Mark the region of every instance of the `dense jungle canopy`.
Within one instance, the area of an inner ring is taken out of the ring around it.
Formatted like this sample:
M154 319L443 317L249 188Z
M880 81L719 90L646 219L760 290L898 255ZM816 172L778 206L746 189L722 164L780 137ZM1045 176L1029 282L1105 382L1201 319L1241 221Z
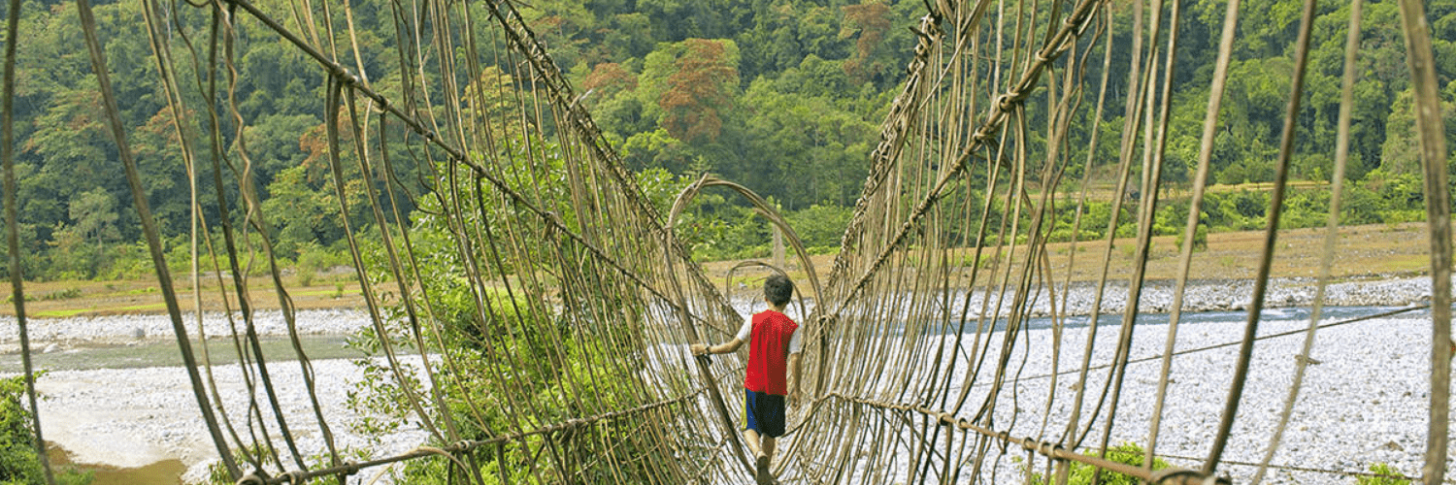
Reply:
M519 6L611 141L654 199L662 201L704 171L742 183L780 205L815 251L831 251L861 189L881 122L899 88L924 6L918 1L770 0L534 0ZM28 278L124 278L147 274L150 269L115 150L105 131L100 98L78 30L74 4L53 0L28 0L24 2L15 106L21 228ZM235 104L241 117L221 119L227 150L247 150L254 165L246 167L268 214L280 256L303 265L342 264L337 203L326 183L325 74L278 36L248 37L245 29L234 48L236 85L223 72L179 72L177 78L220 90L215 102ZM1421 199L1411 94L1396 5L1388 1L1367 4L1355 100L1346 224L1419 220ZM1247 0L1212 162L1214 183L1233 186L1271 180L1287 92L1300 3L1292 0ZM98 27L150 201L179 264L185 259L190 187L137 2L96 2ZM1327 182L1332 161L1348 5L1328 1L1320 6L1293 168L1296 179ZM1176 74L1166 177L1183 182L1191 177L1225 2L1217 0L1190 1ZM749 209L707 196L691 216L682 236L705 258L757 257L767 252L766 227L751 221ZM363 51L382 54L358 60L370 82L385 94L399 89L401 63L391 11L383 2L360 2L331 21L355 25ZM1428 1L1449 137L1456 139L1456 0ZM1260 190L1232 189L1210 194L1204 221L1212 231L1258 227L1266 198ZM1327 193L1316 188L1295 193L1286 225L1318 225ZM167 27L175 52L199 49L207 29L201 19L183 16ZM519 67L499 53L480 53L487 68L512 76ZM1165 234L1178 231L1187 206L1171 194ZM1074 121L1068 149L1085 150L1089 120ZM1125 103L1126 75L1111 75L1108 105ZM214 200L209 163L196 174L203 200ZM1028 102L1030 125L1045 126L1046 103ZM290 18L288 1L258 1L278 18ZM1102 137L1119 138L1120 119L1101 122ZM504 86L492 96L529 95ZM1099 78L1101 66L1089 66L1088 83ZM1104 143L1106 158L1116 158L1115 143ZM1114 21L1132 22L1126 7ZM363 213L368 201L347 201ZM1095 103L1096 88L1082 94Z

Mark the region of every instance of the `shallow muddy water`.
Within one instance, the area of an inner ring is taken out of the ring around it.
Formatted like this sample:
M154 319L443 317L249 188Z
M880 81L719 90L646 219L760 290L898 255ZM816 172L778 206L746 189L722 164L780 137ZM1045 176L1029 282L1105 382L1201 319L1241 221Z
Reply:
M92 473L94 479L90 485L177 485L182 483L181 477L187 468L180 460L167 460L136 468L120 468L103 465L77 464L72 463L70 455L63 449L53 444L49 444L48 455L51 465L57 472L71 468L79 471Z
M114 369L181 366L183 362L175 340L149 340L125 345L83 345L48 353L35 353L32 358L34 368L38 370L71 370ZM346 337L341 335L311 335L299 337L305 354L310 360L363 357L363 353L345 346ZM298 360L292 344L287 337L261 337L259 340L265 356L269 362ZM237 362L237 350L232 339L209 339L208 344L209 359L215 366ZM0 373L19 373L23 369L19 353L0 355ZM194 343L192 347L199 364L203 359L202 348ZM44 349L45 345L37 345L36 352ZM250 347L245 347L249 356L253 355Z

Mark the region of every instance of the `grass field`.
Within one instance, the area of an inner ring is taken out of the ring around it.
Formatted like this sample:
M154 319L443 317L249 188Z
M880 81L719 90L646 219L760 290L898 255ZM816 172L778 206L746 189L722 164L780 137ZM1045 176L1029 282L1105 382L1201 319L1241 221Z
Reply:
M1428 242L1425 223L1342 227L1334 254L1332 274L1341 281L1422 274L1428 270ZM1247 279L1255 276L1264 242L1262 230L1209 234L1208 249L1194 252L1190 274L1197 280L1224 280ZM1324 236L1324 229L1299 229L1280 232L1271 273L1276 278L1318 276ZM1095 281L1099 277L1106 246L1105 240L1077 242L1075 258L1071 257L1072 245L1068 243L1048 244L1050 263L1058 281L1064 280L1070 259L1073 282ZM1175 236L1154 237L1147 272L1148 280L1174 280L1177 276L1180 247L1175 246ZM1109 268L1110 278L1129 278L1135 239L1116 239L1111 254ZM715 284L722 285L728 272L737 262L704 263L704 267ZM827 278L834 256L821 255L811 258L821 279ZM797 282L803 274L794 261L789 261L790 273ZM957 250L956 256L971 260L971 250ZM766 275L762 270L745 281L748 285ZM735 275L735 283L747 275ZM1024 252L1018 249L1018 262ZM991 247L983 252L989 256Z
M1344 280L1416 275L1428 271L1426 226L1421 222L1397 225L1374 225L1343 228L1334 258L1334 276ZM156 281L52 281L25 284L27 316L41 318L148 313L165 313L166 309ZM1228 280L1253 278L1263 245L1263 233L1254 231L1209 234L1208 249L1194 253L1192 273L1197 280ZM334 271L332 275L312 277L309 286L301 286L294 276L283 280L294 306L299 309L363 308L364 302L352 271ZM1323 237L1323 229L1301 229L1281 232L1276 248L1276 259L1272 268L1274 277L1317 277ZM1061 282L1072 259L1072 281L1094 281L1100 273L1105 240L1077 242L1075 259L1070 242L1047 245L1052 269ZM1148 269L1149 280L1173 280L1177 275L1178 249L1172 236L1154 238ZM248 280L251 305L259 309L277 309L280 305L269 278L255 277ZM1127 278L1131 271L1133 239L1114 240L1110 263L1111 278ZM223 302L215 278L203 280L202 302L205 309L221 310ZM702 264L711 282L721 286L737 261L706 262ZM184 276L175 285L181 307L189 312L193 307L192 287ZM745 270L734 275L735 281L753 288L765 275L764 270ZM827 278L834 255L819 255L811 258L821 279ZM788 269L796 281L801 281L805 272L790 260ZM14 307L8 303L0 306L0 315L14 315ZM237 311L236 292L229 291L228 307ZM0 285L7 298L10 293L8 283ZM957 250L957 256L970 254L969 250Z
M26 295L26 314L36 318L62 318L66 317L126 314L157 314L167 312L157 281L62 281L26 283L24 287ZM284 283L295 308L304 309L363 307L364 303L359 288L350 271L343 275L328 278L314 277L311 286L301 287L294 278L285 278ZM255 309L279 309L278 297L269 278L253 277L248 280L250 302ZM214 280L210 285L205 277L201 293L203 308L220 311L223 307L222 297ZM192 284L184 277L177 279L176 289L179 304L184 311L191 311L194 307ZM6 301L0 308L0 315L14 315L15 310L10 301L10 286L7 282L2 285ZM236 290L229 290L228 307L235 311L239 309Z

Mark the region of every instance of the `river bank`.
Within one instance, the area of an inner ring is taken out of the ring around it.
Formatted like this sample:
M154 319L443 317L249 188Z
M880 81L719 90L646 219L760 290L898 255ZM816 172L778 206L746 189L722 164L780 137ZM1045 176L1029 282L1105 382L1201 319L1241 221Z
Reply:
M202 479L218 455L201 417L185 369L177 367L56 371L37 380L37 390L42 397L41 420L46 440L65 450L73 463L101 465L113 468L136 468L175 459L187 467L187 483ZM348 408L348 393L361 378L361 369L347 358L311 361L311 368L317 383L317 398L340 450L370 450L379 455L395 454L412 448L426 441L424 431L406 429L375 442L349 428L362 416ZM326 449L303 381L301 367L296 362L272 362L269 368L280 407L300 450L311 455ZM262 402L268 402L261 388L250 390L238 365L213 366L210 378L216 382L221 408L241 434L246 433L247 403L255 393ZM265 413L268 429L278 431L276 418ZM418 357L403 357L404 362L418 362Z
M54 370L38 381L43 427L47 440L64 449L73 461L128 469L176 459L188 468L187 479L199 480L217 455L196 408L185 370L179 366ZM35 348L55 354L85 354L101 348L162 347L173 341L171 320L163 315L120 316L31 320L31 337ZM339 447L383 456L402 452L427 441L422 430L404 430L375 443L349 429L349 423L362 418L347 408L348 393L362 376L359 367L346 358L315 358L311 370L318 383L317 393ZM1422 425L1406 411L1422 409L1421 392L1403 395L1390 389L1354 387L1345 392L1353 396L1380 396L1381 407L1359 407L1349 420L1405 423L1396 437L1351 447L1345 461L1328 465L1358 471L1357 457L1375 456L1386 443L1401 449L1377 457L1412 473L1410 456L1420 447L1411 444ZM1387 368L1410 363L1361 347L1388 329L1400 328L1406 339L1420 337L1409 319L1371 322L1323 331L1319 349L1356 369L1369 369L1377 375L1419 375L1418 370ZM1331 287L1327 303L1349 306L1409 306L1429 299L1429 279L1393 278L1339 284ZM324 450L300 369L296 362L270 361L284 416L307 454ZM354 310L312 310L299 312L293 328L303 336L337 338L368 325L367 313ZM1242 308L1252 282L1202 282L1185 291L1185 312L1224 311ZM249 389L237 364L212 367L224 408L236 423L242 423ZM1313 279L1283 279L1272 282L1269 300L1270 308L1308 305L1314 293ZM1142 310L1152 312L1165 309L1172 299L1172 284L1153 283L1141 294ZM255 327L262 337L283 340L290 332L280 314L260 312ZM1210 342L1233 338L1236 326L1205 323L1189 326L1190 338ZM1065 293L1073 314L1090 308L1095 287L1078 283ZM1272 401L1249 404L1247 409L1277 409L1287 372L1275 371L1267 385ZM13 357L18 347L15 323L0 318L0 346ZM1101 308L1104 313L1120 312L1126 300L1126 288L1108 288ZM213 337L231 332L228 320L217 314L204 317L204 332ZM1296 438L1292 450L1308 449L1311 437ZM1139 339L1149 345L1162 340L1152 330ZM1189 421L1175 424L1201 430L1209 424ZM1420 383L1402 378L1393 384L1416 387ZM1184 365L1220 365L1191 358ZM1327 383L1315 388L1322 395L1335 384ZM270 429L276 429L273 416L268 417ZM1033 339L1047 338L1036 330ZM188 316L187 328L197 328ZM1301 455L1288 455L1292 459L1307 459Z

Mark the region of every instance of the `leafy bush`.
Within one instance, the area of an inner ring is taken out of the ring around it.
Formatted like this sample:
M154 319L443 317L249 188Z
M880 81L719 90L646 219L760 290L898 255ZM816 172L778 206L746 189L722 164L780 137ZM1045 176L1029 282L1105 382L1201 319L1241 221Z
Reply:
M320 272L339 266L346 266L350 264L349 257L340 252L331 250L322 246L315 242L311 241L300 245L295 267L300 271Z
M455 277L426 280L442 330L443 350L453 361L448 385L440 387L445 407L427 410L437 422L443 413L454 415L462 439L479 440L491 438L494 432L519 427L528 429L589 414L587 409L577 409L577 403L588 402L596 409L621 408L621 398L633 395L632 387L640 384L631 379L595 379L574 384L583 401L563 400L563 390L555 385L527 386L522 383L550 383L585 375L606 375L615 364L590 349L611 343L585 341L606 340L585 332L573 333L560 318L518 296L513 298L503 290L488 288L484 295L492 313L482 321L466 279ZM407 395L428 396L414 369L406 369L407 382L398 382L386 364L368 358L356 360L364 376L351 392L347 405L363 418L352 425L365 434L384 435L416 420ZM528 450L513 444L500 455L485 453L479 455L480 474L486 483L497 483L504 471L509 483L532 481L530 461L536 460ZM584 483L603 483L648 473L620 463L613 465L580 459L592 453L592 444L572 441L555 444L566 459L595 463L576 476ZM414 484L451 484L452 465L446 460L413 460L405 464L399 481ZM625 437L639 426L631 417L593 426L594 432L619 445L618 453L653 453L652 449L632 451L632 440ZM371 355L380 352L380 336L368 329L350 343ZM396 345L404 344L408 334L400 317L403 308L395 308L388 337ZM535 415L520 415L504 412L510 402L535 409ZM533 449L543 445L540 435L525 439ZM515 369L502 372L500 362L516 362ZM555 470L537 463L538 469Z
M1207 240L1208 234L1207 225L1200 224L1196 226L1193 242L1193 250L1196 252L1207 250L1208 244ZM1184 243L1184 232L1178 232L1175 239L1176 250L1181 251Z
M46 293L39 296L40 300L44 301L63 300L76 298L81 296L82 292L81 288L75 287Z
M35 435L32 426L32 414L21 404L25 398L25 386L23 375L0 380L0 483L7 485L44 485L45 481L42 467L34 447ZM84 485L92 482L93 474L89 472L83 473L68 469L55 474L56 483L67 485ZM43 373L37 373L37 378Z
M1133 443L1126 443L1107 450L1107 460L1139 467L1143 466L1145 451L1140 445ZM1097 468L1093 466L1071 461L1068 485L1092 485ZM1104 485L1137 485L1141 482L1137 479L1127 475L1103 470L1101 474L1100 483ZM1046 485L1054 481L1039 473L1031 473L1030 484L1039 485ZM1168 463L1160 459L1155 458L1153 464L1153 470L1160 470L1170 467ZM1030 468L1031 463L1024 464ZM1087 456L1095 456L1094 452Z
M1412 481L1399 478L1395 478L1392 476L1404 476L1398 470L1386 463L1377 463L1370 466L1369 471L1372 473L1385 476L1379 476L1375 477L1367 476L1362 476L1356 477L1356 481L1357 485L1410 485Z

